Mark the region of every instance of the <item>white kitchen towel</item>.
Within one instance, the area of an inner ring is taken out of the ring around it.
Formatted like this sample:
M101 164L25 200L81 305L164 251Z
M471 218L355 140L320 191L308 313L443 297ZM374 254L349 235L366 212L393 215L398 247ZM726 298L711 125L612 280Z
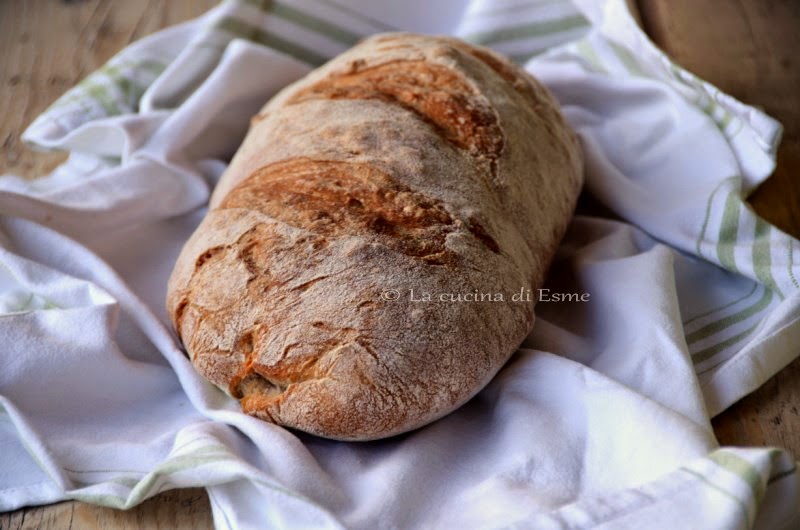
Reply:
M129 47L54 104L32 124L23 138L38 147L70 150L70 159L51 175L34 180L0 177L0 438L0 510L69 499L127 508L168 488L206 486L217 528L793 528L800 524L800 480L793 457L776 448L719 448L708 419L763 383L800 353L800 243L758 217L742 198L772 172L780 128L772 118L725 95L672 63L641 32L622 1L519 0L374 2L364 0L226 1L199 19L162 31ZM210 190L243 137L251 115L276 91L368 34L393 29L455 34L495 48L522 62L554 92L581 138L587 162L587 185L578 213L559 251L537 312L536 328L509 363L482 393L456 412L418 431L379 442L343 444L289 431L240 414L238 404L195 374L169 327L163 305L167 277L183 242L202 218ZM554 301L562 293L585 294L584 301Z

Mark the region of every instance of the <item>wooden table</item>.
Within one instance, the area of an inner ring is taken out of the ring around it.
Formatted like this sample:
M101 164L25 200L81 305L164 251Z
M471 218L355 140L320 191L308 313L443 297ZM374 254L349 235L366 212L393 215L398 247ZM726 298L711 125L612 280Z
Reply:
M800 176L800 29L800 3L795 0L637 0L642 24L653 40L683 66L745 102L761 106L786 125L776 173L751 197L751 204L764 217L786 231L800 237L800 181L791 178ZM19 142L19 134L48 104L130 42L159 29L198 15L216 3L212 0L151 0L142 3L117 0L56 1L52 0L7 0L0 2L0 108L3 112L0 124L0 174L10 172L32 177L46 172L64 159L64 155L32 153ZM0 529L133 528L212 528L210 507L203 489L168 491L126 512L73 502L20 510L0 515ZM800 458L800 359L753 393L713 420L720 443L728 445L775 445L787 448Z

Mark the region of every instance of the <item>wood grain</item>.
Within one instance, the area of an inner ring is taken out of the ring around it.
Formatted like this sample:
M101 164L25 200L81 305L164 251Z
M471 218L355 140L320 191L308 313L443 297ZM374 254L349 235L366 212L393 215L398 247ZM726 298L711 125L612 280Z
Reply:
M142 529L165 530L200 530L213 528L208 498L204 489L195 488L167 491L127 511L104 508L78 502L64 502L47 506L23 509L0 515L0 530L133 530Z
M653 39L680 64L742 100L760 106L783 122L786 129L776 172L751 198L751 203L760 214L788 232L800 237L800 181L795 178L800 172L800 56L800 1L786 0L630 0L638 5L642 23ZM65 155L34 153L18 140L25 127L62 93L98 67L127 44L161 28L196 16L215 4L215 0L155 0L136 2L117 0L56 1L52 0L1 0L0 5L0 97L0 173L14 173L31 178L45 173L62 161ZM71 501L0 514L0 529L65 529L212 528L210 508L204 489L167 491L126 512ZM731 445L776 445L788 448L800 457L800 361L796 361L757 391L715 419L714 426L721 443Z

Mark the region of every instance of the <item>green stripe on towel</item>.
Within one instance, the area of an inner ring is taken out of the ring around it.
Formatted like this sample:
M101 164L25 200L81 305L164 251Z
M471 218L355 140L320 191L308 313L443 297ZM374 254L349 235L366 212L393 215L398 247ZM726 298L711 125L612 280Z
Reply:
M695 316L682 324L685 326L687 326L696 321L702 318L710 315L724 310L735 305L744 300L750 297L755 292L759 285L758 282L753 282L752 289L746 294L738 298L719 307L710 310Z
M772 300L773 295L772 291L765 287L762 297L757 301L748 307L738 312L715 321L708 324L691 333L686 336L687 343L692 344L715 334L733 325L743 321L759 313L763 310L768 307Z
M602 73L607 73L607 69L593 46L587 39L582 39L574 45L579 55L586 60L592 70Z
M329 58L306 48L277 36L270 34L255 26L253 26L234 18L224 18L213 25L213 29L217 29L222 30L242 38L267 46L291 56L306 63L318 66L326 62Z
M717 248L717 254L719 261L724 267L733 272L739 272L736 265L734 251L738 233L740 209L741 199L736 191L730 191L725 202L719 233Z
M290 22L341 43L350 46L354 45L362 36L349 31L328 21L286 4L269 0L264 1L254 0L245 0L245 2L255 6L262 11Z
M564 32L572 29L584 27L589 24L584 17L579 15L564 18L544 21L539 21L522 25L499 28L466 36L466 40L484 45L512 41Z
M698 364L712 358L719 353L746 338L757 328L758 324L755 324L746 330L715 345L692 354L692 361L694 364Z
M757 505L762 500L765 492L765 487L761 475L753 464L733 453L723 450L717 450L709 455L709 459L722 467L738 476L749 486L754 499Z
M771 225L759 217L756 218L754 240L752 252L753 265L757 278L764 284L777 293L778 297L782 299L784 298L783 294L778 287L772 274L771 265Z
M496 7L492 6L484 10L476 11L467 13L467 18L474 18L501 15L502 14L519 13L549 5L563 5L566 0L540 0L532 2L528 2L507 6Z
M641 68L635 57L625 48L612 41L608 41L609 46L613 53L624 66L628 73L634 76L642 77L646 77L645 73Z
M155 78L167 68L166 64L151 60L142 60L138 61L129 61L109 62L87 77L54 103L47 111L64 108L74 104L84 104L88 98L95 101L103 108L105 116L114 116L137 110L140 98ZM139 72L144 72L150 74L151 78L145 85L133 79L132 75Z
M704 218L699 236L696 243L696 252L698 256L703 257L701 244L704 240L706 231L708 226L713 199L718 191L722 188L724 184L736 178L734 175L719 182L715 188L712 191L707 200L706 208Z

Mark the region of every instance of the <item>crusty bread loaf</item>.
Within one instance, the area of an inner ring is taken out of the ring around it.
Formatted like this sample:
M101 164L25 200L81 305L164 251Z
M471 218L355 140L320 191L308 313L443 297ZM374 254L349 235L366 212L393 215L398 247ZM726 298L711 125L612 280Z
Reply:
M282 91L253 119L251 129L212 197L210 212L184 247L169 282L167 309L195 367L209 380L239 400L246 414L336 440L379 439L419 427L456 409L486 385L530 331L534 320L533 302L513 299L540 288L552 257L570 219L582 181L582 161L578 143L548 92L526 73L495 53L454 39L394 33L373 36Z

